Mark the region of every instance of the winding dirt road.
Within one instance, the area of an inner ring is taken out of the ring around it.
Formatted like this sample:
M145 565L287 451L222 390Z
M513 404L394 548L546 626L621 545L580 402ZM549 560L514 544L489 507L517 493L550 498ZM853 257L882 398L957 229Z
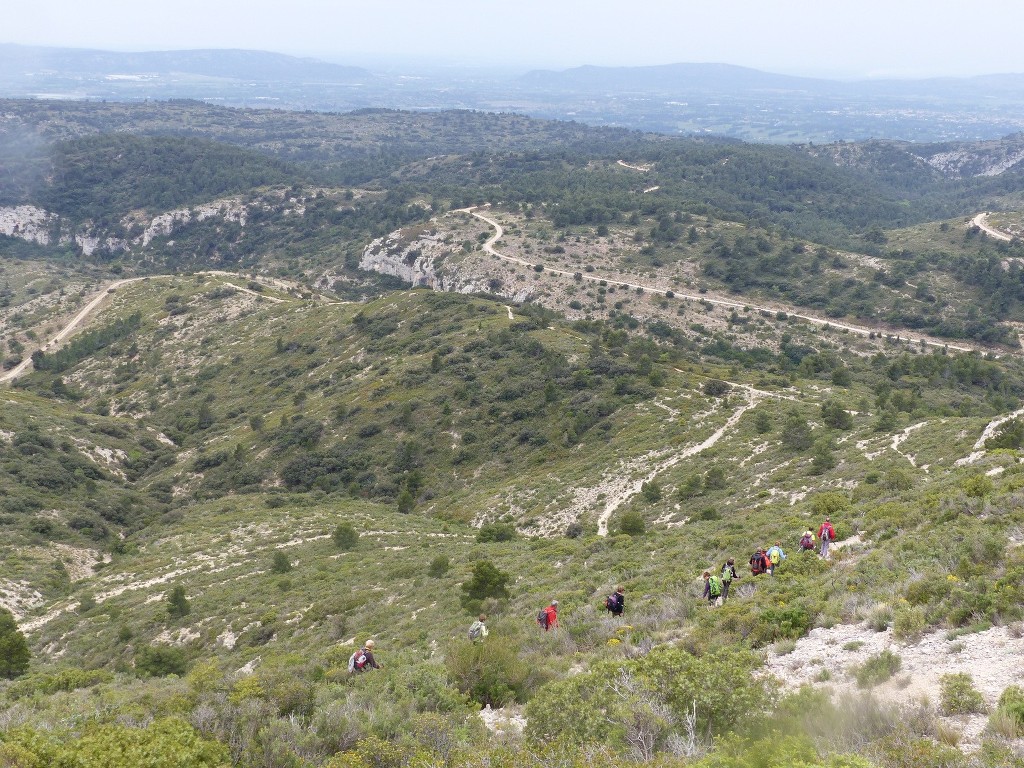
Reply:
M746 308L773 313L783 310L789 316L815 324L848 331L866 337L872 334L883 337L894 335L892 330L853 325L794 311L790 308L778 306L757 305L747 301L739 302L718 298L710 298L706 295L683 293L673 290L673 296L680 299L742 310ZM483 245L484 251L504 261L517 264L531 269L535 267L535 263L501 253L494 248L494 244L503 236L504 230L497 221L471 208L458 210L466 212L492 226L496 231ZM619 287L633 288L660 295L667 295L668 291L647 285L622 281L590 273L571 272L543 265L544 272L573 277L578 274L585 280L593 282L602 282ZM921 335L904 337L901 333L899 337L910 343L919 344L961 352L990 352L988 348L963 344L954 344L943 340Z
M106 286L91 298L78 314L50 339L37 348L43 352L51 351L71 335L91 317L103 308L112 294L119 288L128 284L148 279L162 277L172 277L176 275L161 275L129 278L115 281ZM31 354L37 350L32 350L18 365L0 376L0 384L10 383L28 372L32 365ZM286 301L286 299L264 295L247 287L232 285L236 290L278 303ZM252 279L246 276L229 272L212 270L194 273L198 275L207 275L240 279ZM297 286L289 286L278 280L270 280L271 286L287 290Z
M978 214L972 219L971 224L977 227L986 234L996 239L1008 242L1012 240L1012 236L1000 230L988 226L987 222L988 212L983 212Z

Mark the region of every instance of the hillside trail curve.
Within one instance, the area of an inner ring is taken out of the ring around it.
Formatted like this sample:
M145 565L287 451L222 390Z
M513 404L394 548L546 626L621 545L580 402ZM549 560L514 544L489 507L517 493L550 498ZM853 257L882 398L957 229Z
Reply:
M991 227L987 224L987 218L990 212L980 212L971 221L972 225L977 227L988 236L1006 242L1012 241L1013 237L1007 233Z
M707 294L692 294L672 290L673 296L683 300L709 303L716 306L742 310L747 309L774 313L782 310L790 317L797 318L821 326L843 330L867 337L872 335L885 337L894 335L894 331L890 329L860 326L807 314L786 306L757 305L746 301L738 302ZM492 226L496 231L482 246L485 252L499 259L533 269L537 263L501 253L493 247L504 235L504 230L496 220L476 211L474 207L452 212L466 212ZM629 282L592 273L573 272L543 265L544 271L559 275L571 277L579 276L583 280L634 289L665 296L670 291L642 284ZM895 332L900 339L904 339L909 343L962 352L976 352L984 354L993 351L984 347L966 344L956 344L922 335L904 337L905 330Z
M166 277L173 277L178 275L152 275L116 280L106 285L90 299L82 309L61 329L36 349L32 350L14 367L0 376L0 384L9 384L27 373L32 366L31 354L37 351L45 352L54 350L65 340L73 334L90 319L104 308L111 296L117 289L129 284L155 278ZM211 270L192 274L243 279L251 279L244 275L223 271ZM268 296L246 287L234 286L237 290L277 303L288 301L281 298ZM275 280L270 282L273 287L287 289L296 286L288 286L281 281Z

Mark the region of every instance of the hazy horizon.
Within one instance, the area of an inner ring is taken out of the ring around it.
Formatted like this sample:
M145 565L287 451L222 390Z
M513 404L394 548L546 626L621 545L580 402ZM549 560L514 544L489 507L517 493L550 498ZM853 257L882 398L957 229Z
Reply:
M621 3L525 0L515 4L390 1L372 5L322 0L295 0L284 13L280 4L262 0L214 5L196 0L139 4L125 0L106 0L100 9L65 0L50 0L38 4L19 4L5 12L5 43L129 52L201 49L241 49L269 51L351 65L400 67L412 65L522 69L564 69L579 66L652 66L679 63L725 63L783 74L844 79L955 77L1024 72L1024 52L1016 38L1024 23L1024 5L1003 0L979 0L971 5L947 0L862 1L855 8L844 3L771 0L723 13L720 7L691 1L639 0L626 10Z

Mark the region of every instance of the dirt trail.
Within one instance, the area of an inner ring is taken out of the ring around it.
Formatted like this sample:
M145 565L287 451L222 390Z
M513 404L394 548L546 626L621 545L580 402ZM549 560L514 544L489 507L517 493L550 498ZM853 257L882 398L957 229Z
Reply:
M622 160L617 160L617 164L623 167L634 170L642 172L646 172L650 171L650 166L642 166L629 164Z
M717 430L701 443L690 447L658 463L641 478L620 483L620 487L610 494L604 509L598 519L598 536L608 536L608 524L611 517L621 505L640 493L643 484L653 480L661 473L685 459L695 455L713 446L731 429L736 425L744 413L756 406L759 400L758 395L748 391L749 401L740 408Z
M59 344L70 336L90 318L104 308L112 294L119 288L125 285L157 277L173 277L177 275L162 275L128 278L112 282L92 297L70 322L37 349L44 352L55 349ZM0 375L0 384L12 382L26 373L32 365L31 355L35 350L31 350L19 364L10 370ZM236 290L254 295L270 301L280 303L289 300L276 297L267 296L250 288L233 285ZM194 273L198 275L209 275L242 279L250 279L236 273L212 270ZM272 286L286 290L301 288L298 284L291 284L275 279L267 280Z
M981 435L975 443L971 454L954 462L954 466L962 466L969 465L974 463L984 456L985 452L984 446L987 440L994 436L998 428L1007 422L1024 415L1024 408L1016 411L997 417L988 423L984 429Z
M145 278L130 278L113 282L92 298L86 305L71 321L48 341L43 344L39 349L45 351L56 346L70 335L91 315L96 312L116 289L126 284L142 280ZM23 375L32 364L30 352L20 363L9 371L0 376L0 383L13 381Z
M893 335L893 330L847 324L798 312L787 306L756 305L746 301L741 302L715 297L711 294L687 294L673 290L673 297L689 301L709 303L716 306L742 310L747 309L773 313L784 310L788 316L822 326L848 331L863 336L873 335L884 337ZM496 231L483 245L483 250L496 258L532 269L537 263L500 253L493 246L503 236L504 230L496 220L469 208L456 211L467 212L493 227ZM578 275L584 280L598 283L603 282L615 286L642 290L652 294L666 295L669 291L647 285L619 280L592 273L581 273L545 266L544 272L570 277ZM905 337L908 343L924 345L961 352L990 352L987 347L953 344L943 340L920 335L915 338Z
M1009 242L1013 239L1011 235L988 226L987 222L988 212L978 213L972 220L971 224L978 227L984 233L996 239Z

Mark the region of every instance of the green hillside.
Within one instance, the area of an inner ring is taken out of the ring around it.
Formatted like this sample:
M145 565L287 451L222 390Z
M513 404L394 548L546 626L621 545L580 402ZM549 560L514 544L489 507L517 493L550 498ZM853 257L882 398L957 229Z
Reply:
M2 209L0 248L0 398L0 766L209 765L372 768L625 765L871 768L1022 765L1019 664L1024 657L1021 490L1024 486L1019 242L988 238L967 219L994 200L1012 209L1014 178L991 182L941 180L875 146L860 167L841 167L799 149L660 139L501 116L372 112L343 116L234 112L194 104L72 105L5 104L22 122L7 140L60 139L38 155L64 174L12 174L4 199L41 209ZM702 597L703 575L733 557L740 575L722 606ZM829 559L797 551L797 541L830 515L838 533ZM779 541L788 554L773 576L750 574L751 553ZM348 657L371 637L383 668L349 675ZM603 600L620 584L626 592L625 616L610 617ZM557 599L559 628L538 628L536 612ZM491 634L477 645L465 633L483 612ZM403 278L359 269L371 261Z

